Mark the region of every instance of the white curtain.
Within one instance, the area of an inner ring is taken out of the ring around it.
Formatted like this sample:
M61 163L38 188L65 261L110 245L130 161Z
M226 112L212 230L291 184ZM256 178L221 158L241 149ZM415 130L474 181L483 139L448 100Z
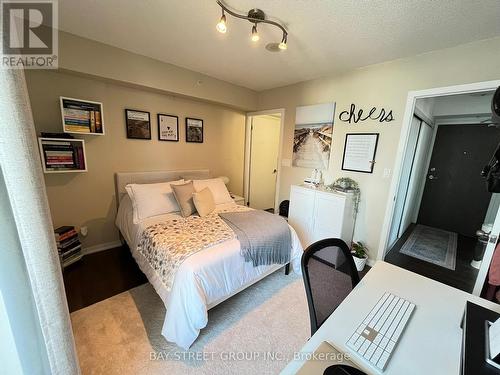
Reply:
M65 375L80 374L67 305L48 204L34 126L23 70L0 70L0 161L28 273L49 361L51 373Z

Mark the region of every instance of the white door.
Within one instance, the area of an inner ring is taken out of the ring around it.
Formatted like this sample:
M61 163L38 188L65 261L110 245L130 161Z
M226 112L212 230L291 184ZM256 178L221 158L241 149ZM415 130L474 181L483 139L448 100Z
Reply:
M260 115L252 117L251 133L250 156L249 187L248 203L250 207L263 210L270 209L274 209L276 188L280 134L281 121L280 117L268 115Z
M473 295L474 294L479 296L483 288L493 255L499 235L500 231L500 208L497 211L492 230L490 234L490 238L485 251L479 272L478 273L473 291Z
M421 198L427 175L427 165L431 149L433 138L433 128L422 120L418 141L413 160L413 165L407 191L405 203L398 235L398 238L402 236L411 223L416 223Z
M399 231L402 217L407 194L408 186L411 174L413 160L419 136L419 132L421 120L414 116L412 122L409 133L406 153L405 153L402 166L402 170L399 185L397 193L392 222L390 231L387 251L391 248L399 237Z

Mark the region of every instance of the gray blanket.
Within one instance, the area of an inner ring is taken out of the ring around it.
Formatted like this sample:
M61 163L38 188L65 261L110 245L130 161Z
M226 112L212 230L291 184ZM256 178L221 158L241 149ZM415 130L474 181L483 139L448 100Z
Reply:
M291 234L287 222L279 216L264 211L252 210L253 211L220 213L220 216L235 233L241 244L241 254L244 258L246 262L252 262L254 266L277 264L285 264L290 261L291 251Z

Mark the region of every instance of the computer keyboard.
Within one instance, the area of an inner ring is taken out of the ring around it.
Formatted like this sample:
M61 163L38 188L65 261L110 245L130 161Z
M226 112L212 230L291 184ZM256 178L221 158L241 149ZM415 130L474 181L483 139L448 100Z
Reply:
M384 370L391 355L394 350L409 319L415 308L415 304L390 293L386 292L380 299L356 330L347 342L347 346L350 348L373 367L381 372Z

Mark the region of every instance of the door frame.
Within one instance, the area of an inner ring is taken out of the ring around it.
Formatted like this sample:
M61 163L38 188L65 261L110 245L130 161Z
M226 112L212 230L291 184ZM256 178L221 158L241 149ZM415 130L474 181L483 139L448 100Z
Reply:
M429 98L448 95L466 94L496 90L500 85L500 80L493 80L466 84L442 87L413 91L408 92L406 104L394 167L394 172L391 181L388 199L386 207L376 260L383 260L389 245L388 243L391 226L393 220L396 196L401 180L403 159L407 149L411 124L415 108L415 104L417 99ZM476 280L477 285L484 283L485 277L491 261L492 254L485 253L481 267ZM477 287L474 287L474 294L477 294Z
M251 142L251 121L252 117L262 115L280 114L280 132L278 150L277 171L275 192L274 205L274 209L276 214L278 213L281 172L282 154L284 132L285 116L285 108L278 108L280 109L262 110L263 111L248 112L246 115L245 142L244 173L244 202L246 206L249 200L250 180L250 164Z

